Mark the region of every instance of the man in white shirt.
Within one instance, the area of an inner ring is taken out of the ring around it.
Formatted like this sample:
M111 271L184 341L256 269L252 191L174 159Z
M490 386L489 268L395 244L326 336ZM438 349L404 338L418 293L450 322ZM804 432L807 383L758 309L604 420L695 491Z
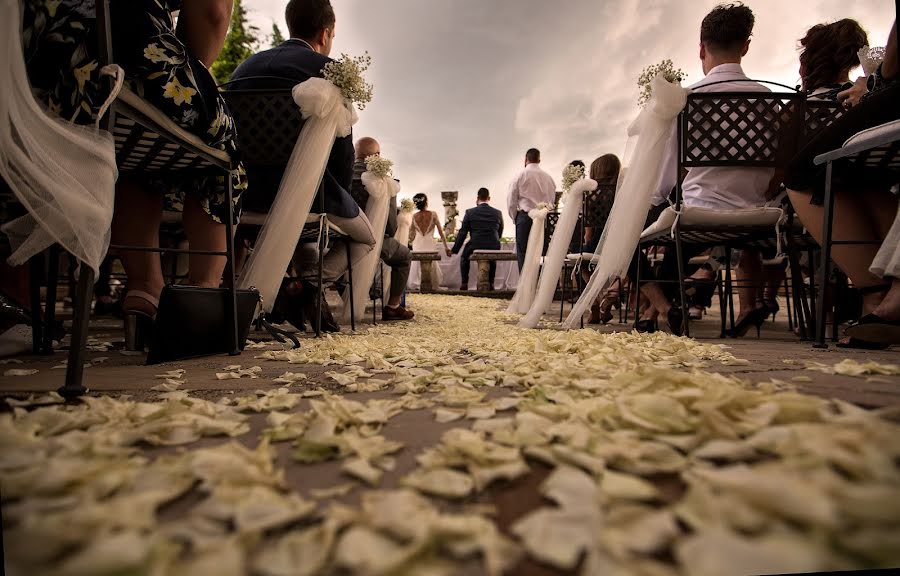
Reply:
M508 213L515 223L516 229L516 246L519 270L523 269L525 254L532 223L528 213L539 204L546 203L553 207L555 201L556 185L552 177L540 168L541 155L539 150L532 148L527 151L525 159L525 168L515 179L511 184L507 198L508 208Z
M751 9L741 4L717 6L705 17L701 26L700 58L706 78L690 87L695 92L770 92L769 88L748 80L741 67L741 60L748 52L755 19ZM713 168L691 168L681 185L684 205L721 210L743 209L763 206L774 174L774 169L717 167ZM638 325L639 331L653 331L658 315L668 319L671 331L680 335L683 311L674 309L658 283L642 285L641 291L651 302ZM677 128L673 123L651 212L648 224L652 223L665 207L677 183ZM739 290L741 305L741 321L745 319L757 326L758 314L748 318L756 306L756 286L748 286ZM758 252L744 251L741 262L742 273L755 285L761 277L761 263ZM673 254L668 255L660 275L670 280L677 265ZM646 266L640 274L645 277Z

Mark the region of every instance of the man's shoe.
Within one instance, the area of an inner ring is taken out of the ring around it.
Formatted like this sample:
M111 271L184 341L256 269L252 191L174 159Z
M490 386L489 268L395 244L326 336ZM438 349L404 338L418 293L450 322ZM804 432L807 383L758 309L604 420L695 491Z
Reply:
M410 320L415 316L414 312L408 310L402 306L400 306L393 308L386 306L383 309L382 321L403 321Z
M315 320L317 312L317 304L318 300L321 296L320 289L309 283L303 282L303 309L304 315L311 325L314 330L315 326ZM340 328L334 319L327 303L323 301L322 305L321 324L321 329L323 332L334 333L340 332Z
M468 283L464 283L463 285L462 283L459 289L461 291L468 291Z

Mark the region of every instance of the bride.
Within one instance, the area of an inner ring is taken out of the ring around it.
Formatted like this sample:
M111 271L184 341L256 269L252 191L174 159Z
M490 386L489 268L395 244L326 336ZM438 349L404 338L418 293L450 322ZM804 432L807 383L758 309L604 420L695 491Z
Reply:
M451 251L446 240L444 232L437 213L428 210L428 200L426 195L419 193L412 198L419 211L413 215L412 236L413 234L412 247L414 252L438 252L434 236L435 228L438 231L446 254L450 257ZM421 268L420 262L414 261L412 264L409 278L408 287L412 289L420 288ZM438 262L434 262L431 267L432 273L432 285L436 290L442 285L442 273Z

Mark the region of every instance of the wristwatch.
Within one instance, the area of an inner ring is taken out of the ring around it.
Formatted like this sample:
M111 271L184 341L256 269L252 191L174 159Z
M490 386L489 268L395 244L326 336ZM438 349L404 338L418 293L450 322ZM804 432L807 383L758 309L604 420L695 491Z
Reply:
M867 77L867 84L866 84L868 93L874 93L884 88L885 82L882 73L882 66L880 63L875 71Z

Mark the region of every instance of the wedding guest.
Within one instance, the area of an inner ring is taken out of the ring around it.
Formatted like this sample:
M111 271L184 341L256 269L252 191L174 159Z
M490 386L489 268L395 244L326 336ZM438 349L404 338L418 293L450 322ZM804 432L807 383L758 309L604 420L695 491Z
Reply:
M533 147L526 152L524 170L515 178L510 187L507 199L508 212L516 227L516 246L519 271L524 267L525 254L532 223L528 213L539 204L546 203L553 207L555 201L556 185L552 177L541 168L541 152Z
M832 23L816 25L810 28L799 42L802 49L799 57L800 65L801 88L811 99L837 101L838 94L853 86L849 78L850 71L860 65L858 52L868 45L868 37L857 21L850 19L843 19Z
M585 222L583 242L585 253L594 253L602 235L608 218L615 200L615 189L610 187L616 185L621 167L621 162L615 154L605 154L595 159L591 164L589 177L598 183L598 194L594 195L588 203L584 216ZM621 287L621 278L615 290L611 289L599 297L592 307L589 324L607 324L612 318L611 308L619 302ZM585 281L590 281L590 271L583 269L582 274Z
M415 314L404 307L401 303L410 273L412 258L410 249L396 240L398 207L396 197L391 197L380 258L391 270L391 288L389 297L383 309L383 321L411 320ZM380 143L373 138L365 137L358 140L355 147L356 159L351 194L361 209L366 207L369 199L369 194L362 181L362 175L366 170L366 157L381 155Z
M236 135L233 122L208 69L223 47L232 9L232 0L137 0L111 3L111 26L114 52L133 91L140 94L182 128L202 139L205 144L224 150L236 158ZM49 111L72 123L92 125L106 95L98 64L97 21L93 2L58 0L51 2L23 2L23 45L32 92ZM224 221L228 214L225 183L220 171L189 175L184 172L138 179L122 175L117 184L111 243L156 249L163 209L182 211L191 249L224 253L226 246ZM129 288L123 305L126 322L148 327L155 315L164 281L158 252L128 251L121 254ZM222 256L190 255L190 284L203 287L219 287L226 259ZM236 219L240 214L240 201L247 179L240 164L230 173ZM140 339L137 331L127 331L136 337L126 344L133 349ZM177 26L173 13L179 11Z
M789 165L785 179L790 199L799 218L815 239L821 242L824 214L824 166L816 166L813 161L816 156L841 147L847 139L864 129L900 119L900 83L898 79L898 56L897 25L895 19L885 51L884 61L869 78L867 89L861 96L858 84L837 96L850 109L831 125L817 133L800 151ZM834 181L833 241L847 240L883 242L892 228L898 204L890 189L895 180L875 169L854 169L845 163L834 163ZM864 319L846 331L848 338L841 343L845 346L866 348L882 342L881 334L892 334L900 322L900 287L888 269L886 278L873 273L870 267L879 250L879 244L835 244L832 248L832 259L862 293Z
M490 206L490 194L488 188L480 188L477 194L476 207L466 210L461 227L451 252L457 254L462 250L460 262L461 282L460 290L468 290L470 266L470 259L474 250L499 250L501 246L501 241L504 225L502 212ZM493 290L496 271L496 262L490 262L489 275L489 287ZM471 240L466 244L466 238L471 235Z
M741 66L742 59L748 52L755 19L750 8L739 3L718 5L704 18L701 25L699 55L706 78L690 87L695 92L770 92L768 88L748 80ZM684 205L721 210L752 208L765 205L772 184L774 169L715 167L689 169L682 183L682 196ZM746 280L739 289L740 312L733 336L743 336L752 327L759 329L767 316L765 309L757 306L757 287L762 281L761 259L758 251L746 250L742 253L740 268ZM657 282L641 285L641 294L651 302L636 326L639 331L655 332L658 316L666 318L670 331L680 335L683 327L684 311L672 305L670 297ZM660 214L676 184L677 175L677 131L673 129L667 148L658 185L652 203L656 207L650 214ZM660 274L663 279L678 278L674 251L667 251ZM686 246L683 255L686 261L700 252ZM653 277L648 263L644 262L641 271L642 278Z
M329 0L289 0L285 13L290 38L276 47L258 53L245 60L233 73L232 80L241 80L231 86L238 89L288 88L311 78L322 78L324 66L333 60L329 57L335 36L336 16ZM352 264L356 264L375 247L375 238L370 223L349 192L353 181L355 154L351 135L335 139L324 175L324 208L330 219L349 237L349 241L332 243L324 262L323 277L326 282L334 282L347 271L347 250L350 250ZM294 266L302 278L298 293L308 314L312 314L320 291L316 285L318 257L314 244L300 244L294 258ZM272 204L285 168L253 171L249 176L255 199L245 204L245 209L266 213ZM337 325L333 320L327 306L323 306L323 326L330 331L337 331ZM322 199L317 196L313 203L313 210L318 210Z

